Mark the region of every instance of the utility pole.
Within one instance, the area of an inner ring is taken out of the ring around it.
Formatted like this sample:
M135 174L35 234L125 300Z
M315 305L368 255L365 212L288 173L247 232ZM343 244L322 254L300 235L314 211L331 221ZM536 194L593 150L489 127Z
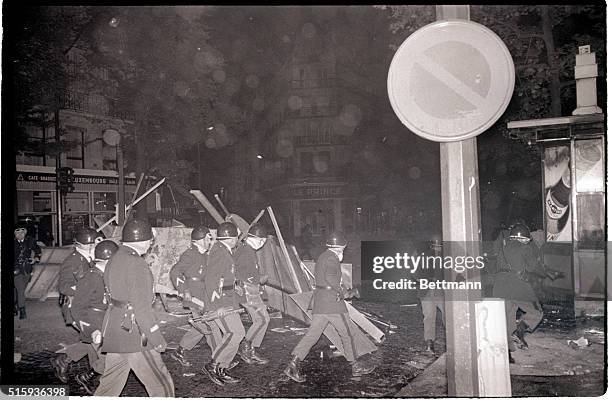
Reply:
M59 148L61 142L60 131L60 118L59 99L58 101L58 105L55 110L54 115L54 126L55 140L58 147L56 157L56 189L57 223L57 240L58 246L63 246L62 225L62 198L60 189L59 184L57 181L57 176L58 178L61 166L61 148Z

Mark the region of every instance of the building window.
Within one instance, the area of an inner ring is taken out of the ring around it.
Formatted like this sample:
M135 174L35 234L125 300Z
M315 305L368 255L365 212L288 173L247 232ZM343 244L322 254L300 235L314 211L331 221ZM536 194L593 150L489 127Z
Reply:
M33 212L52 212L52 203L51 192L38 192L34 191L33 194Z
M301 152L300 154L300 158L301 170L303 174L312 174L314 171L313 155L312 152Z
M323 175L328 174L330 168L329 168L331 161L331 151L319 151L313 158L313 168L315 173Z
M66 194L64 201L64 213L75 212L89 212L88 201L88 194L85 192L80 192L78 193L70 193Z
M68 149L66 152L66 165L73 168L85 168L84 155L84 148L85 130L81 128L73 127L66 127L66 140L69 144Z
M115 192L93 192L93 204L95 212L115 212L115 205L117 201Z

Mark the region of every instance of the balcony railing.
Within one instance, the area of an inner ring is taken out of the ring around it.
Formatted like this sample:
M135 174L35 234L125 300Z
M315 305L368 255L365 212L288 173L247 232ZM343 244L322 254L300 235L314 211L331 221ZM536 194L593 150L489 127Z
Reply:
M118 100L109 98L101 95L77 92L66 90L61 93L60 100L60 104L61 108L94 115L111 117L120 119L133 121L134 117L132 113L119 108L118 105Z

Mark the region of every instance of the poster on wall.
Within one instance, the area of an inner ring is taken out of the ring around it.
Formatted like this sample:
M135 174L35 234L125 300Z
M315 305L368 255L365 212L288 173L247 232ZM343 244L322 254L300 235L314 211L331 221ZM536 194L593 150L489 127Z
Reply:
M569 145L555 146L546 148L544 152L544 172L545 190L544 189L545 207L546 237L547 241L562 242L572 242L571 217L571 182L570 159L570 150Z
M603 173L604 173L603 148L603 143L602 139L592 139L588 140L578 140L575 142L576 174L576 189L577 193L584 192L603 192L604 188Z

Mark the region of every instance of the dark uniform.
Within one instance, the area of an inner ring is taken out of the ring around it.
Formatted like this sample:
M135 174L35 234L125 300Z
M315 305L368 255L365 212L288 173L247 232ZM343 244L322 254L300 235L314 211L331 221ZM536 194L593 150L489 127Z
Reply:
M66 325L73 325L74 320L71 313L71 308L73 297L76 291L76 287L78 282L85 274L89 272L90 266L89 260L79 253L75 248L61 264L59 273L58 286L59 293L63 296L62 305L62 312Z
M156 348L164 350L166 343L152 309L154 298L154 285L153 276L145 260L132 248L122 245L114 256L109 260L104 273L104 280L108 293L109 306L104 319L102 333L102 351L107 353L104 372L95 396L117 396L121 394L127 380L131 369L144 385L149 396L166 397L174 397L174 385L171 377ZM124 227L124 236L130 223L129 221ZM135 223L141 220L130 220Z
M350 333L348 310L343 299L343 290L341 286L341 264L337 255L329 249L321 254L316 262L314 275L315 279L315 288L312 304L313 308L311 325L308 331L293 350L292 355L297 357L300 361L304 359L312 347L318 341L326 326L330 324L335 328L340 336L345 351L344 356L350 363L355 360L355 348L354 341Z
M80 333L80 339L82 343L90 345L91 349L87 354L90 366L97 373L102 374L104 370L104 357L99 356L99 346L92 343L92 333L97 330L101 331L104 317L107 306L104 296L105 290L103 276L103 272L95 267L91 267L77 283L76 291L72 302L71 313L75 323Z
M79 326L73 313L73 302L79 281L91 271L91 263L75 249L63 262L60 267L58 285L59 294L63 295L62 306L62 312L66 324L71 325L79 331ZM64 382L68 380L65 371L70 362L75 362L87 355L89 360L96 359L97 356L95 351L90 344L81 341L65 346L65 357L59 357L53 361L57 376ZM95 365L89 364L93 367Z
M241 357L247 362L257 357L259 364L268 362L255 353L254 349L260 347L267 330L270 320L267 308L261 297L260 290L260 279L263 275L260 269L255 249L245 242L240 242L236 249L234 255L236 270L236 278L244 291L243 295L239 297L239 301L249 314L252 320L252 324L245 336L244 347L241 352Z
M194 312L204 312L208 311L204 281L208 256L207 253L201 254L196 246L192 244L181 256L179 260L171 269L169 275L172 282L180 295L183 296L188 292L192 297L193 301L190 306ZM196 326L192 326L190 330L184 335L179 344L180 348L190 350L204 337L211 350L214 350L221 341L221 332L218 326L213 322L209 323L199 322L195 322ZM210 334L203 334L202 331L210 331Z
M533 241L525 244L512 239L507 239L500 246L497 258L498 272L495 277L495 281L493 289L493 296L506 299L506 314L508 341L509 350L513 352L516 348L512 339L512 334L517 328L517 311L519 307L524 313L521 318L530 330L535 329L542 319L543 313L539 301L530 281L530 277L545 277L546 275L540 261L537 247Z
M229 248L217 240L210 249L204 283L206 294L206 300L209 310L217 311L221 309L226 310L238 309L238 302L234 294L235 278L235 263ZM227 369L238 351L239 345L246 334L240 318L237 312L215 319L215 322L220 329L223 335L221 342L213 349L213 363L223 369Z
M439 289L419 289L417 295L421 302L421 308L423 317L424 337L427 347L427 351L434 352L434 346L436 327L437 311L441 311L442 321L444 322L445 309L444 296L443 290ZM439 280L444 280L444 270L440 267L438 267L439 263L433 262L434 268L428 268L420 267L418 275L419 279L425 279L431 282ZM441 256L441 242L437 241L440 245L440 250L438 251L431 247L430 248L428 255L432 257ZM432 240L432 244L436 243Z
M32 237L26 235L22 241L15 238L14 245L14 287L16 307L19 312L22 319L26 317L25 308L25 290L30 280L33 267L31 260L40 260L42 253L40 248Z
M367 366L359 361L355 361L357 354L355 342L350 330L351 322L344 299L349 293L341 284L341 257L348 242L341 232L332 232L327 239L326 244L328 249L321 254L316 261L314 274L315 278L315 290L312 297L312 303L313 307L311 324L307 332L297 345L292 352L292 358L283 373L296 382L303 382L307 379L300 374L300 363L306 356L312 347L319 339L328 324L334 328L340 337L344 351L344 356L351 364L353 376L360 376L368 374L374 370L376 366Z

